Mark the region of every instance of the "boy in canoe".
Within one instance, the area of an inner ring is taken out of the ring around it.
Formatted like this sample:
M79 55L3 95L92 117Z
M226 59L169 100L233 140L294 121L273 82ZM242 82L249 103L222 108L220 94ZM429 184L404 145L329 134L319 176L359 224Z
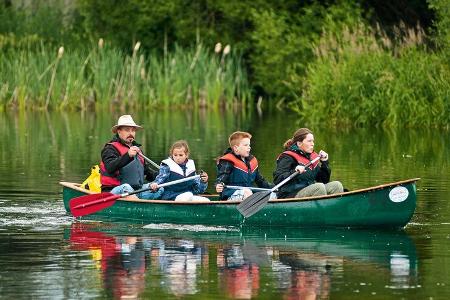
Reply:
M252 190L250 188L255 184L261 188L270 188L271 186L259 172L257 159L250 152L251 149L250 144L251 134L244 132L238 131L233 133L229 137L229 143L230 147L225 152L222 157L219 158L217 167L218 169L218 173L216 181L216 191L219 193L222 200L243 200L253 194ZM231 189L226 187L226 185L230 185L244 187L241 189Z
M111 141L106 144L101 152L100 172L102 188L102 192L110 192L114 194L120 194L132 192L136 190L149 187L149 183L144 183L144 178L148 181L153 181L157 173L151 169L144 159L141 154L140 144L135 141L136 131L143 128L136 124L130 115L123 115L118 120L117 124L111 128L114 135ZM134 199L138 198L143 199L158 199L164 191L162 187L160 190L154 191L149 190L129 197Z

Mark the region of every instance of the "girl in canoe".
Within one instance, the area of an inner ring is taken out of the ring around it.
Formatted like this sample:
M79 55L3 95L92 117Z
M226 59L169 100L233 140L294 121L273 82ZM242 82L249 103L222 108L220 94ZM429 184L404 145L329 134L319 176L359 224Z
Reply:
M179 140L172 145L169 152L169 157L161 162L159 173L156 177L155 181L150 185L153 190L157 190L160 184L196 175L196 170L194 161L189 158L190 151L187 142L183 140ZM161 199L180 201L190 201L194 200L209 201L209 199L201 196L196 195L203 193L207 188L208 174L205 172L201 172L200 177L195 179L178 184L166 187L161 197Z
M314 150L314 135L308 128L300 128L295 132L293 137L285 142L284 147L284 152L280 154L277 160L277 166L274 172L274 184L278 184L293 173L298 172L299 174L281 187L278 193L278 198L289 198L294 197L299 198L303 197L325 195L343 192L343 185L338 181L330 182L331 171L328 160L328 154L322 150L317 154ZM319 156L321 161L317 161L305 169L305 165Z

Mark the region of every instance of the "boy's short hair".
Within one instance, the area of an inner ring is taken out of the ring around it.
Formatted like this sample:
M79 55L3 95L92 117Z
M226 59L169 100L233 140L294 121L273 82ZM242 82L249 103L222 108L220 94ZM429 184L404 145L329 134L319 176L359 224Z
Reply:
M252 137L253 136L249 133L248 132L236 131L229 136L229 143L230 147L232 147L239 144L240 142L243 138L247 138L251 139Z

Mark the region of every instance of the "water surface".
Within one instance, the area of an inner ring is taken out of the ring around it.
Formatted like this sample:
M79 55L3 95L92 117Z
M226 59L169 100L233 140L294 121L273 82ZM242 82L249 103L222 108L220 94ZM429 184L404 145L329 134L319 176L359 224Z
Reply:
M151 298L270 298L347 299L351 298L394 299L446 299L449 293L450 263L450 183L449 169L450 143L449 132L436 129L406 129L386 130L374 128L359 129L315 128L316 150L324 149L329 152L333 179L340 179L349 190L410 178L422 177L418 184L418 204L414 217L404 230L393 232L334 229L259 229L243 231L233 228L155 224L140 226L121 224L80 223L66 215L62 203L60 181L81 182L86 178L92 165L98 163L101 147L111 136L110 128L121 114L108 112L95 114L28 113L0 113L0 159L0 299L46 299ZM215 173L215 160L227 146L227 136L236 129L253 133L252 151L259 159L262 174L270 180L282 143L299 127L307 123L286 112L274 111L259 113L195 111L151 111L132 114L135 121L145 127L137 136L147 156L158 162L165 158L171 143L178 139L187 139L198 168L205 169L213 180Z

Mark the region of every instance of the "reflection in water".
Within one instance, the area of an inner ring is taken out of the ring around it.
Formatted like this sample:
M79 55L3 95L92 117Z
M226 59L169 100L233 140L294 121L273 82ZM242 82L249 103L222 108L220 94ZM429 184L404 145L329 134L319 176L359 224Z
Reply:
M415 262L411 262L409 257L404 254L396 252L392 252L390 261L391 283L390 287L395 288L408 288L415 284L410 282L411 277L418 271L414 268Z
M249 299L258 295L259 285L259 265L244 259L243 250L241 246L235 244L218 249L216 262L219 269L219 281L227 293L231 298L244 299Z
M414 244L405 233L387 233L377 232L370 235L366 232L329 230L325 231L291 232L291 239L287 238L286 231L279 235L275 232L264 233L265 238L260 238L260 233L228 232L224 233L198 232L186 232L174 234L170 231L115 230L90 224L73 223L70 232L71 249L77 251L88 251L97 268L101 273L104 291L116 299L144 298L148 290L157 286L161 295L172 295L178 297L193 295L201 295L212 288L227 297L237 299L248 299L265 295L269 286L272 295L285 299L329 299L333 291L333 280L339 280L345 272L350 273L362 263L369 262L367 272L386 273L387 277L383 287L393 289L403 289L413 287L417 284L417 270Z
M115 237L99 232L89 231L85 226L73 226L69 237L73 250L87 250L92 256L97 268L101 270L104 287L105 292L111 292L115 299L130 298L137 298L144 289L145 285L144 279L145 275L145 255L141 240L136 237Z
M285 299L328 299L330 291L330 277L331 269L342 267L343 262L341 258L332 258L326 257L320 254L308 253L298 253L290 251L291 252L282 252L278 253L280 264L276 266L282 271L289 272L287 291Z
M192 241L186 240L173 241L175 243L170 243L166 242L161 239L144 238L148 246L146 247L151 253L152 262L156 262L155 266L158 266L160 271L164 274L165 281L165 285L173 295L192 295L197 293L197 273L203 261L207 260L207 255L204 249L196 245Z
M219 228L198 234L188 233L202 229L195 226L181 226L181 234L175 235L177 224L163 232L159 224L139 233L126 231L105 234L105 228L84 229L81 233L88 242L72 241L72 251L59 238L59 231L71 224L72 218L66 215L61 199L59 180L81 182L89 175L91 166L98 163L100 149L111 136L110 127L123 112L71 113L45 113L33 111L0 112L0 132L4 142L0 144L0 276L0 299L94 298L102 299L129 294L141 294L143 298L165 298L183 293L184 297L209 298L237 297L239 293L256 297L280 299L289 295L289 290L314 280L299 280L317 274L321 286L313 289L318 297L338 299L348 299L350 293L358 290L358 298L375 294L377 298L387 299L438 298L450 293L450 285L446 285L450 272L449 266L450 172L450 136L448 130L429 128L394 129L372 128L314 128L318 149L328 150L333 166L333 178L340 179L350 190L408 178L422 177L418 184L418 201L415 216L406 229L416 243L414 245L406 234L338 231L298 231L249 233L223 232ZM252 152L259 158L262 175L270 179L283 143L295 129L308 125L308 121L286 111L265 110L261 116L245 112L187 110L160 110L129 112L145 127L139 138L150 158L158 162L167 156L167 149L176 139L188 139L198 165L212 176L216 172L215 159L227 146L227 138L232 131L241 130L252 132ZM233 245L242 251L243 267L248 272L245 292L240 288L228 291L225 273L234 269L226 267L225 262L232 261ZM143 278L132 280L132 256L144 252ZM174 261L176 254L182 262L172 264L186 270L172 276L159 266L159 261ZM136 237L135 247L121 247L134 242L121 241L123 237ZM181 240L190 241L201 253L183 245ZM87 231L98 234L103 232L103 236L89 238ZM416 262L415 246L419 254L421 265ZM286 263L287 251L295 256ZM294 266L292 260L303 261L303 265ZM178 288L178 280L190 288ZM216 262L221 255L223 260L222 268ZM108 250L108 238L113 249ZM77 246L82 251L74 254ZM87 247L91 241L95 247Z
M97 268L101 270L105 290L111 292L115 299L130 298L137 299L145 289L145 275L149 268L157 268L164 277L163 282L172 295L194 295L197 291L197 271L203 263L208 264L207 250L195 245L189 240L166 241L160 238L133 236L115 236L90 230L90 226L74 223L71 229L70 240L73 250L88 250L96 264Z

